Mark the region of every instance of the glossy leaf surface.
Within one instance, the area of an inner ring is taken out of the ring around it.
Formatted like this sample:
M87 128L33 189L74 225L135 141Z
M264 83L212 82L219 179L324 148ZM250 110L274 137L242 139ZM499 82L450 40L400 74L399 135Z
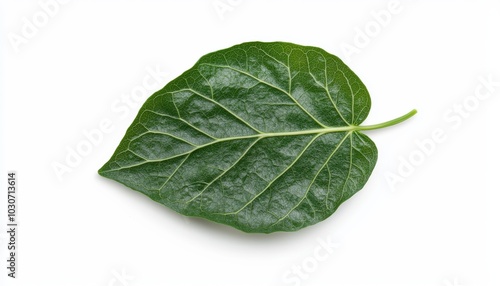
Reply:
M371 104L369 94L362 82L340 59L318 48L279 42L268 43L249 42L205 55L195 65L154 94L147 100L111 158L99 171L101 175L117 181L184 215L201 217L249 232L295 231L328 218L345 201L365 185L377 161L377 149L374 143L359 130L380 128L385 126L359 127L368 114Z

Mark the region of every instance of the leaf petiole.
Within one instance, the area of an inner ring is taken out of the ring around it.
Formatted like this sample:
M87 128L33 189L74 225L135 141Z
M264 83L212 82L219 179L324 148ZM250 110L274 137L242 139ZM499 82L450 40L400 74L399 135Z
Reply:
M417 109L413 109L413 110L402 116L391 120L386 122L381 123L372 125L361 126L357 126L356 125L355 130L373 130L387 127L398 124L408 119L417 113Z

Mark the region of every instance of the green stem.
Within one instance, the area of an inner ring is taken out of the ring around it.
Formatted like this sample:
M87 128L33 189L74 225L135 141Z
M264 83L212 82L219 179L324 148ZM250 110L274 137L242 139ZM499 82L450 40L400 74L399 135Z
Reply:
M395 125L404 121L408 119L417 113L417 110L413 109L413 110L406 114L402 116L386 122L372 125L362 126L358 126L357 125L356 130L371 130L383 128L390 126Z

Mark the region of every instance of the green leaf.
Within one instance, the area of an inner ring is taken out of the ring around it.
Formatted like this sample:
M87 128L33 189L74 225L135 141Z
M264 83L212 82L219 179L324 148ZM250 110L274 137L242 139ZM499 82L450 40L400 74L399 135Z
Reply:
M389 122L370 126L359 126L368 115L371 103L367 89L358 77L338 58L319 48L280 42L267 43L249 42L205 55L193 67L152 95L145 103L111 158L99 171L101 175L117 181L184 215L201 217L231 226L246 232L294 231L321 221L330 216L337 208L365 185L376 163L377 149L374 143L359 131L381 128L398 123L412 116L416 111Z

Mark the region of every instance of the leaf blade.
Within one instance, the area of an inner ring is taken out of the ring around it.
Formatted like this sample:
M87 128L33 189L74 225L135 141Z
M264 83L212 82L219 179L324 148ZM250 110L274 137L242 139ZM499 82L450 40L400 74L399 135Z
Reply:
M100 174L124 184L185 215L199 216L249 232L293 231L318 222L330 216L340 204L363 187L371 174L377 158L377 148L370 139L355 129L368 115L371 103L368 92L357 76L336 57L318 48L278 42L274 43L251 42L239 45L203 56L194 66L153 95L145 103L110 160L99 170Z

